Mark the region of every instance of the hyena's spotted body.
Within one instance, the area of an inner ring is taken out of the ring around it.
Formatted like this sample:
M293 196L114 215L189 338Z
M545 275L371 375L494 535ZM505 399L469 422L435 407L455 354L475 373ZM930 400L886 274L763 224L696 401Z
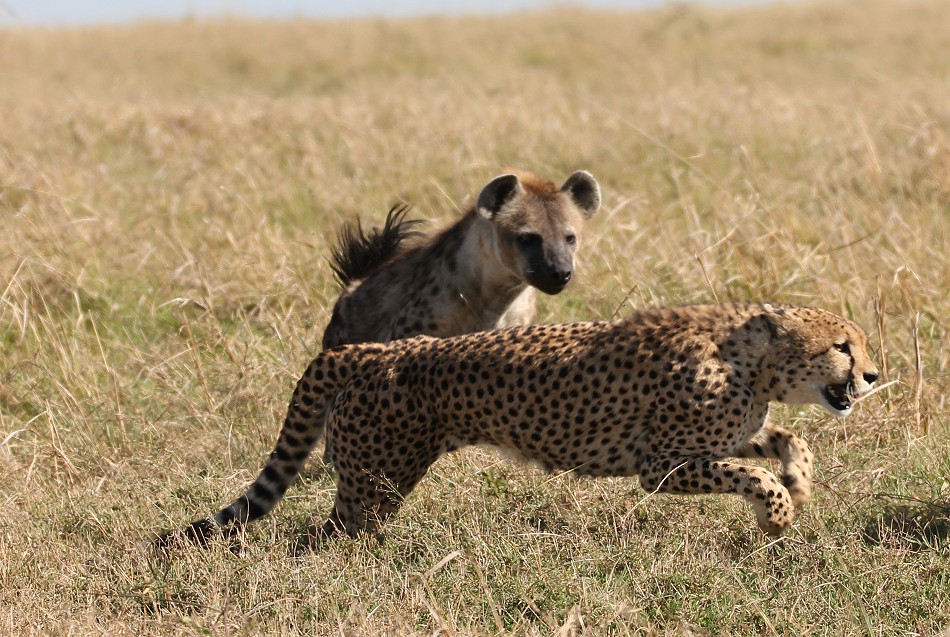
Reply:
M528 173L510 173L495 178L483 188L472 208L456 223L407 247L402 240L417 233L409 228L417 222L404 220L405 208L393 208L383 229L366 236L358 226L343 231L340 247L334 253L334 269L343 289L323 338L323 349L362 342L386 342L418 335L444 337L532 322L535 314L534 288L549 294L561 292L573 276L576 242L584 221L596 213L602 201L597 181L587 171L577 171L559 188Z

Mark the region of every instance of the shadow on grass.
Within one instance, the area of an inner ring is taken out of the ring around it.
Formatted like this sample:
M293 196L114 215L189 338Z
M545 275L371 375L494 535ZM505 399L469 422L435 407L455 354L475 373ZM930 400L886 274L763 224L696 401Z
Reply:
M894 504L886 506L878 515L869 519L864 528L863 537L870 544L885 546L900 546L918 551L950 549L950 502L936 502L918 501L911 504Z

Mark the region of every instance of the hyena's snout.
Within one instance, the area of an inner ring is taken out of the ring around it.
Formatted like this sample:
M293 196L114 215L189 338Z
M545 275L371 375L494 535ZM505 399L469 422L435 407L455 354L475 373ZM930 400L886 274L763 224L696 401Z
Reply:
M556 294L562 291L573 277L574 267L571 259L559 258L560 259L545 260L533 269L533 277L529 277L529 282L535 287L547 294Z

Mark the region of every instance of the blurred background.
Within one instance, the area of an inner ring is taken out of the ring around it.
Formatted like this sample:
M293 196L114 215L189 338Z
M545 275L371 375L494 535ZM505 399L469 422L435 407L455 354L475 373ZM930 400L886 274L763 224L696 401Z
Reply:
M553 7L626 8L649 8L675 3L665 0L588 0L565 2L553 0L402 0L395 2L387 0L171 0L138 0L131 2L120 0L93 1L49 0L0 0L0 25L80 25L100 23L122 23L145 19L172 20L193 17L253 17L281 19L298 17L327 18L379 16L415 16L435 14L484 14ZM767 3L767 0L703 0L692 4L735 6Z

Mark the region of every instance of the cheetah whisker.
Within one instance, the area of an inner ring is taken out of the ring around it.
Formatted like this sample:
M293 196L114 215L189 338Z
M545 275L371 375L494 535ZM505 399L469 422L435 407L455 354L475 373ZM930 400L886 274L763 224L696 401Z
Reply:
M859 396L855 396L853 399L852 405L856 404L865 400L872 395L878 393L884 389L893 385L900 381L896 379L875 387L862 394Z

